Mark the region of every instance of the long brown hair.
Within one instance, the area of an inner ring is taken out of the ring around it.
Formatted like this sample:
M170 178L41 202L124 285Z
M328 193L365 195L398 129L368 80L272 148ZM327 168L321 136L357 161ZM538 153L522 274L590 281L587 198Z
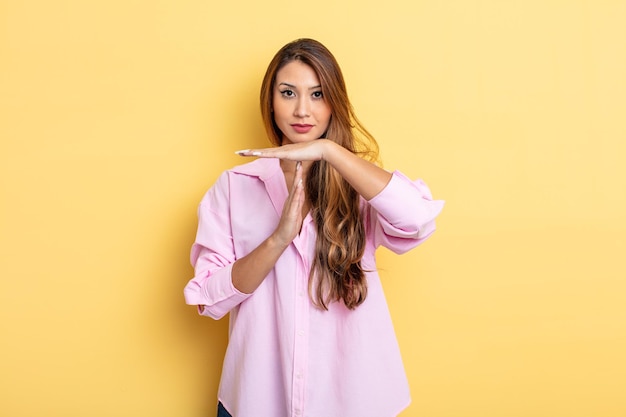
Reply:
M365 230L360 208L360 197L353 187L325 161L315 161L309 170L306 181L306 195L311 205L317 232L316 252L309 279L309 292L314 304L326 310L330 302L342 300L349 309L354 309L365 300L367 293L367 284L361 262L365 248ZM311 39L299 39L289 43L279 50L270 63L262 83L260 95L261 112L265 128L272 143L279 147L282 142L282 133L274 121L272 100L277 72L288 63L297 60L312 67L319 78L324 99L331 107L331 119L324 137L335 142L354 153L373 162L378 162L378 145L372 136L358 120L350 103L341 69L331 52L319 42Z

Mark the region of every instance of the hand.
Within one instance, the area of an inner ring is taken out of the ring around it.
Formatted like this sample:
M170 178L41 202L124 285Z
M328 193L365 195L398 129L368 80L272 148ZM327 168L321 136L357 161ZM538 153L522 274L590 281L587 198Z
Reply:
M328 151L328 147L334 142L324 139L316 139L318 140L293 144L288 144L277 147L260 149L252 149L236 151L239 156L251 156L263 158L275 158L296 161L314 161L324 159L324 153Z
M302 212L302 208L304 204L304 186L302 180L302 171L301 162L297 161L296 170L294 176L294 180L288 197L285 202L279 223L272 236L277 244L283 247L287 247L299 233L301 229L303 221Z

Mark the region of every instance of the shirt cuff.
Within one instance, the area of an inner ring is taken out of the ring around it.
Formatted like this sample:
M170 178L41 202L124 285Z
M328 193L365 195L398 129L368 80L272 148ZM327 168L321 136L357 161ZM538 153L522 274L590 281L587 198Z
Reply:
M415 228L420 226L435 219L443 208L444 202L440 200L432 200L432 195L427 185L421 180L412 181L404 175L398 171L393 171L391 179L385 188L377 195L369 201L370 205L391 224L398 228L410 231L415 231Z
M251 295L241 292L234 287L231 276L232 268L232 264L212 273L200 283L192 281L196 285L189 284L185 290L185 294L188 304L199 306L198 310L199 314L217 319L221 318Z

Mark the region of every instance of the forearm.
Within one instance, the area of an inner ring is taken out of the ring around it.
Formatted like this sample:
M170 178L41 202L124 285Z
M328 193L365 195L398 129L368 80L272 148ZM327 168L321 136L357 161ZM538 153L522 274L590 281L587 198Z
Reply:
M240 292L250 294L260 285L272 269L287 246L279 243L279 239L270 236L255 249L247 255L237 260L233 265L231 274L234 287Z
M368 201L377 195L384 189L391 179L392 174L377 166L361 158L334 142L330 141L326 141L324 149L323 159L329 163L333 168L337 170L342 177L351 184L356 191Z

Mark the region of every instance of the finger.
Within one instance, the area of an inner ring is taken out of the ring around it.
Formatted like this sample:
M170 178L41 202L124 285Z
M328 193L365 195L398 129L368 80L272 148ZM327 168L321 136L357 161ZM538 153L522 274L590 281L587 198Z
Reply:
M304 203L304 188L303 183L301 178L294 183L294 188L291 197L290 205L290 209L293 210L293 214L298 218L300 217L302 207Z
M294 198L295 202L294 203L295 208L297 217L301 220L300 218L305 199L304 196L304 187L301 179L297 182L296 187Z
M301 161L296 161L296 168L294 176L294 180L292 185L290 194L288 198L288 203L290 207L297 206L301 208L304 199L303 198L304 193L303 191L304 187L302 177Z
M296 163L294 179L294 183L301 182L302 180L302 163L301 161L297 161Z
M236 154L240 156L261 156L262 154L262 152L260 151L248 149L244 149L246 150L241 150L235 151L235 155Z
M285 204L286 210L290 210L292 206L292 202L294 201L294 197L296 193L299 182L302 183L302 176L300 168L301 164L299 161L296 165L296 171L294 176L294 180L289 190L289 193L286 200Z
M242 156L265 157L266 158L280 158L280 150L272 148L268 148L264 149L248 149L235 151L235 154Z
M270 148L252 149L247 149L235 151L235 154L242 156L246 156L266 158L276 158L281 159L296 160L301 153L296 151L299 149L295 145L291 144L289 145L283 145L279 147Z

